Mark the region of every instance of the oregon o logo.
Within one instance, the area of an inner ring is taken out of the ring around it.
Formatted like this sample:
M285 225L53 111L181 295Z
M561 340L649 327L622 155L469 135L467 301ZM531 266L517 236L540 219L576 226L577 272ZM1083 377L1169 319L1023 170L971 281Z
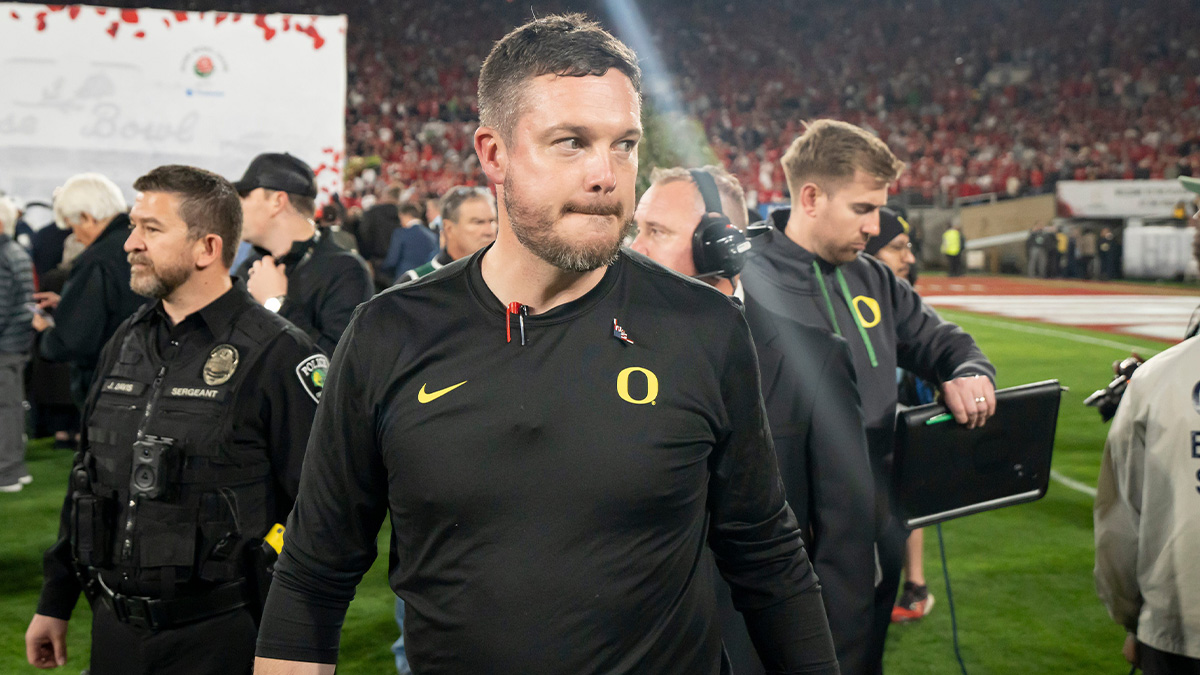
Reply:
M638 405L649 404L654 404L657 396L659 387L656 375L647 369L639 367L630 367L621 371L617 378L617 391L620 397L627 402ZM643 374L646 381L646 392L644 398L636 399L630 395L629 386L630 375L635 372Z
M856 296L853 300L854 308L864 329L873 327L879 323L881 318L880 307L877 301L871 297L863 296ZM873 317L869 321L864 317L860 303L865 304Z

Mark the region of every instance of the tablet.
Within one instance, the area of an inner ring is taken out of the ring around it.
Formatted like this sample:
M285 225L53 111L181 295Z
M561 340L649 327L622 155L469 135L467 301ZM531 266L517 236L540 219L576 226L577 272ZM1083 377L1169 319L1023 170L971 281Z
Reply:
M901 522L910 530L981 512L1037 500L1044 496L1048 488L1053 448L1062 389L1056 379L996 391L996 412L982 428L970 429L955 422L945 406L934 403L903 410L898 413L893 478Z

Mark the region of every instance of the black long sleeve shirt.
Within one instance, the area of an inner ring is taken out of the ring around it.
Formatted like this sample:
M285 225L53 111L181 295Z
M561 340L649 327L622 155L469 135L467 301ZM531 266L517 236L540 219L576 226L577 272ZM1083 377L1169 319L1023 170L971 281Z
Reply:
M781 485L760 395L756 360L745 321L735 305L713 289L665 270L637 254L624 252L595 288L577 300L511 324L511 341L504 308L482 280L479 263L486 250L379 295L359 309L335 355L308 449L300 490L260 631L258 656L296 661L335 662L345 608L377 553L376 535L389 512L398 546L389 584L406 601L406 643L414 670L424 673L718 673L720 638L703 550L707 541L771 673L837 673L818 587Z
M305 448L319 394L297 371L298 366L313 357L317 350L307 336L292 327L275 338L269 345L223 413L232 416L225 443L261 449L267 454L272 468L271 510L277 523L283 521L291 510L298 487ZM214 336L224 335L233 316L243 307L257 304L240 283L206 306L172 326L160 304L123 324L102 352L97 370L100 383L116 362L126 333L139 330L150 335L158 348L158 359L165 364L181 361L198 352L207 352L218 344ZM69 486L61 517L58 541L43 555L44 581L37 613L68 620L82 590L75 575L70 540L71 490ZM82 446L86 451L88 420L101 386L93 386L84 414ZM157 589L125 587L122 592L153 595ZM200 374L196 374L197 386L205 386Z
M325 354L332 354L345 330L356 307L370 298L374 291L371 274L365 262L358 254L341 248L327 235L319 234L311 239L295 242L290 250L275 262L284 265L288 281L286 299L279 311L280 315L309 335ZM243 281L248 281L250 267L270 252L255 246L254 253L237 269L236 276Z

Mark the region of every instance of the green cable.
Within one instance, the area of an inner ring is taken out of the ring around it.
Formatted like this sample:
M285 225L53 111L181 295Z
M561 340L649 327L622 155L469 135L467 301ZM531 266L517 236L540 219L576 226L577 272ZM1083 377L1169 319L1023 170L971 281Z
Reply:
M833 328L836 335L843 337L837 320L832 302L824 281L821 270L815 259L812 264L817 281L829 313Z
M836 268L835 272L849 309L866 347L872 367L877 367L878 363L876 357L870 338L865 328L862 324L861 318L854 304L846 282L840 268Z

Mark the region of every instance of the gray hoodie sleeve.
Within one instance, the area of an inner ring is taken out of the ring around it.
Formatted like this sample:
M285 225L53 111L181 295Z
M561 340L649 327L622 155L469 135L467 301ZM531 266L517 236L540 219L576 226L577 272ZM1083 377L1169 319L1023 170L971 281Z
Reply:
M956 324L943 320L932 307L928 306L906 281L898 279L889 272L887 276L892 288L891 296L896 323L897 353L898 365L931 382L942 383L952 379L969 375L984 375L995 382L995 368L984 355L972 337Z

